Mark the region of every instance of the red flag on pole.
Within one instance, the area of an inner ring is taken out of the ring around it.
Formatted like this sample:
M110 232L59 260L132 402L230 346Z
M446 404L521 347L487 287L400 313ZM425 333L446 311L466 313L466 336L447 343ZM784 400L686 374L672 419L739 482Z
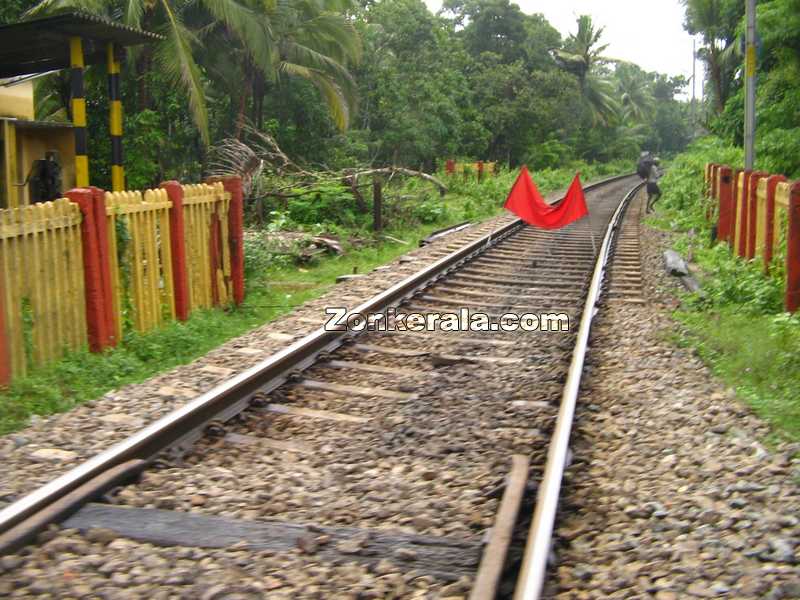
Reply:
M588 211L578 173L574 178L564 198L556 204L548 205L544 200L530 177L527 168L523 166L518 177L511 190L504 206L527 223L534 226L547 229L558 229L587 215Z

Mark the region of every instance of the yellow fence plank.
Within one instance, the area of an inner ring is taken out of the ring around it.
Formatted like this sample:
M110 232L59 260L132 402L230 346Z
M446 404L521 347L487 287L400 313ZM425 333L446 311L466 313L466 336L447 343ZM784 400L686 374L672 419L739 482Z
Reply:
M757 188L756 228L755 257L763 257L764 254L765 242L767 198L767 178L762 178L758 181Z
M741 214L741 204L744 192L744 180L745 174L740 172L735 183L737 188L736 202L734 203L733 212L733 217L732 221L734 224L734 245L733 247L735 251L739 248L740 232L741 222L740 224Z
M83 348L86 342L84 280L80 226L81 214L77 206L65 198L20 208L0 210L0 262L3 268L0 289L4 295L7 328L11 349L11 369L13 378L26 374L29 366L37 366L62 356L65 350Z
M773 260L785 261L787 257L778 255L785 243L788 233L788 213L790 194L790 182L781 182L776 185L775 196L774 229L773 243L775 249L773 255Z
M4 300L7 334L11 347L12 377L23 376L31 365L39 365L60 357L65 350L85 347L87 342L81 225L82 217L78 206L65 199L20 208L0 210L0 263L2 270L0 289ZM121 341L125 324L129 323L138 331L148 331L175 317L171 245L170 215L171 203L164 189L105 193L113 308L117 323L116 338ZM220 304L228 303L232 295L230 251L228 244L228 211L230 196L221 183L184 186L184 210L187 269L189 276L190 309L212 307L215 297ZM212 269L212 252L216 239L218 246L216 269Z
M165 315L170 318L174 317L174 296L172 276L171 242L169 224L169 211L171 204L164 190L156 190L114 192L106 194L106 211L109 221L110 252L119 257L112 260L112 278L114 290L114 304L118 319L118 338L123 334L122 326L125 321L130 322L136 331L145 332L153 329L164 323ZM118 235L124 231L127 237L124 249ZM122 313L128 305L133 312L124 319Z
M230 253L228 245L228 208L230 201L230 195L224 191L223 183L183 185L184 196L186 253L189 282L190 309L205 308L213 306L215 296L220 304L227 303L231 297L230 262ZM212 272L212 256L213 238L218 234L219 252L217 270ZM220 223L218 232L211 229L215 219Z

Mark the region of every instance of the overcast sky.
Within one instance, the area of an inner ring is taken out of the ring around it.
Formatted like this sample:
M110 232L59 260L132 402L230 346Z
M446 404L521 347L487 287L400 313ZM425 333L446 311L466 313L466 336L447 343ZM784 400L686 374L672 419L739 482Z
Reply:
M517 5L527 14L540 13L565 37L577 30L577 15L590 14L596 25L605 27L602 42L609 44L606 55L636 63L646 70L688 77L692 75L692 37L683 30L684 8L680 0L516 0ZM441 0L423 0L434 13L441 7ZM699 97L702 78L701 64L698 60L698 81L696 92ZM691 95L690 86L686 91Z

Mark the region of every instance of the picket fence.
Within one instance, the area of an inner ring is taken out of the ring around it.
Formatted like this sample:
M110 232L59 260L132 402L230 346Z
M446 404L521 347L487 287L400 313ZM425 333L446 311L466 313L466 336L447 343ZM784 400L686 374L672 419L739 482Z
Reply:
M769 272L777 261L783 262L786 272L785 307L788 312L796 312L800 307L800 181L789 182L785 176L734 168L729 166L710 163L705 166L706 194L712 201L709 207L709 217L717 220L717 238L728 243L734 253L744 259L761 261L765 272Z
M470 174L475 174L478 181L481 181L485 172L497 176L498 168L496 162L489 162L479 161L472 163L462 163L449 159L445 162L445 171L446 175L451 176L458 174L462 175L466 178Z
M242 192L240 179L231 177L220 181L183 186L176 182L166 182L158 189L109 193L97 188L70 190L63 199L20 208L0 210L0 385L8 384L13 378L25 375L30 369L61 357L67 351L87 347L95 353L116 345L127 331L148 332L173 319L185 320L196 309L242 302L244 297Z
M40 364L58 357L64 349L80 347L86 343L85 303L83 279L83 257L81 239L81 213L77 205L66 199L20 208L0 210L0 310L0 336L6 343L0 345L0 381L8 381L11 374L25 374L28 363Z

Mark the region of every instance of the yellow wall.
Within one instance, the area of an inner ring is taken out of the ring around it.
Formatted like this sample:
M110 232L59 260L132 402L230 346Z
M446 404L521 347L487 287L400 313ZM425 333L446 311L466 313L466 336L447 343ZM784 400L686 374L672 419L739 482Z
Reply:
M13 121L0 119L0 159L0 208L14 208L18 206L18 199L16 189L12 184L15 179L17 170L16 161L16 142L15 129Z
M24 181L30 171L35 159L45 159L45 152L49 150L56 150L62 170L62 193L75 187L75 153L74 134L72 129L63 127L41 128L32 128L16 127L17 153L17 166L18 182ZM28 186L18 188L20 195L20 206L29 204Z
M0 86L0 117L12 117L21 119L34 120L33 82L29 80L10 86Z
M56 150L59 155L59 162L62 168L62 192L75 187L75 157L74 134L72 128L55 126L43 127L26 127L24 123L13 120L0 119L0 144L3 150L0 156L0 208L11 208L24 206L29 204L28 186L16 186L12 184L24 182L30 171L34 160L45 158L45 151Z

